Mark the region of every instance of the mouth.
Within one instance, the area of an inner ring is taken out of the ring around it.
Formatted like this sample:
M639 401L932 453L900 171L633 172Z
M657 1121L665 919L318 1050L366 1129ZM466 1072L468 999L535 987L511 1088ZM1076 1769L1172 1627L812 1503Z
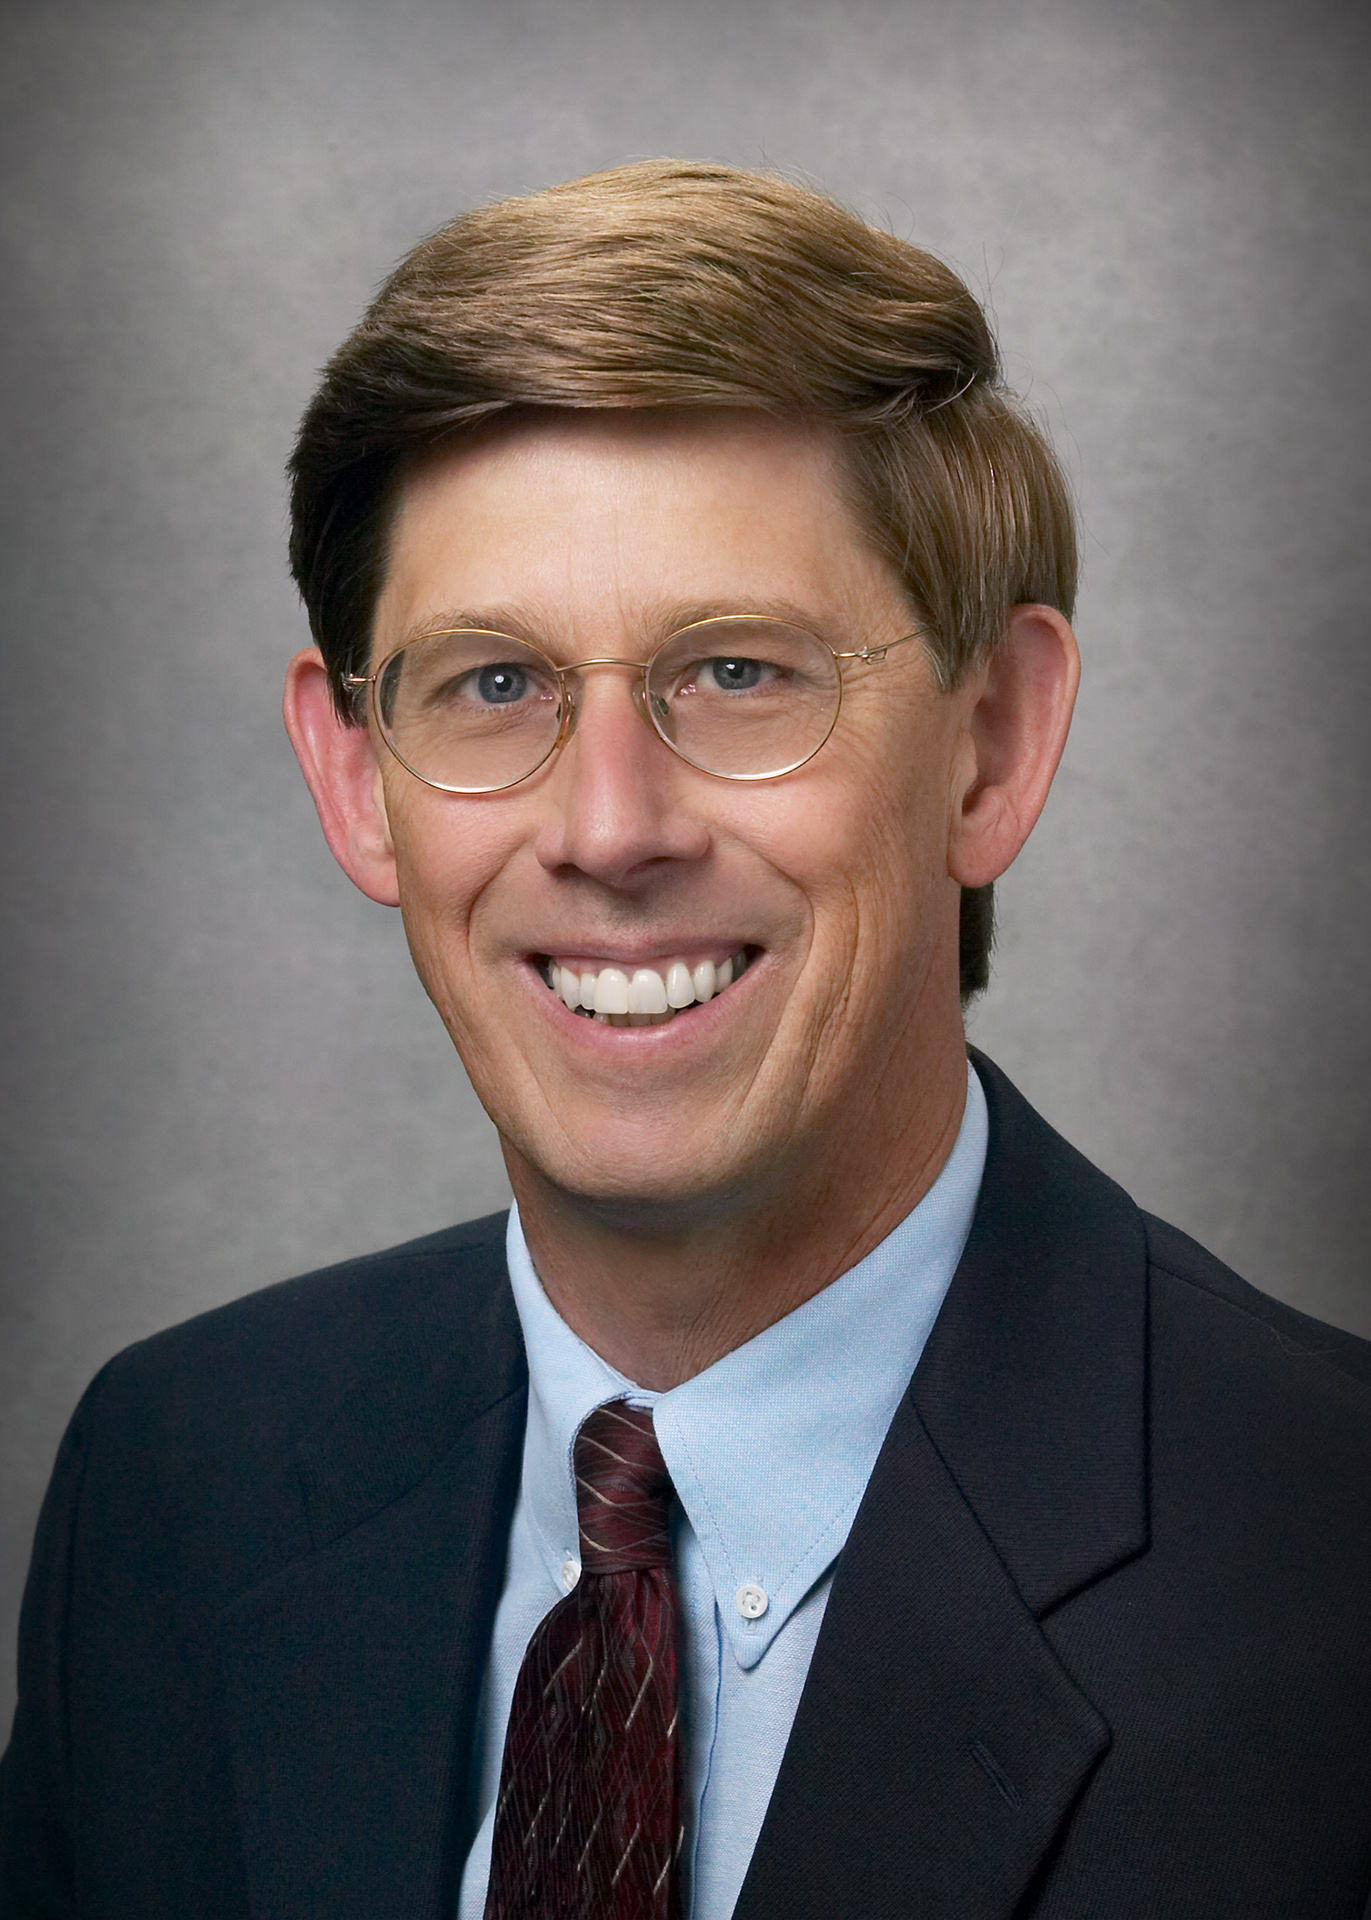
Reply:
M744 946L717 960L674 958L652 966L623 966L580 957L533 956L534 964L549 989L575 1015L618 1027L664 1026L727 992L747 970L760 950Z

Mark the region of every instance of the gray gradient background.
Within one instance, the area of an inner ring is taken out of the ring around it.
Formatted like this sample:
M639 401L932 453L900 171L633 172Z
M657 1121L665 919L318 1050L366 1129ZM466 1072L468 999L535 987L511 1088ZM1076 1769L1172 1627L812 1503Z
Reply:
M1192 1231L1259 1284L1317 1314L1371 1334L1368 1263L1367 460L1367 9L1341 3L928 0L392 0L243 4L241 0L10 0L0 16L3 200L5 749L6 1251L0 1357L0 1633L7 1645L34 1516L60 1429L91 1372L124 1343L267 1281L500 1205L505 1189L495 1141L410 971L397 918L356 895L328 859L278 721L279 678L305 627L284 570L282 462L314 372L403 248L460 206L638 155L672 152L803 170L877 220L948 255L993 304L1012 374L1047 420L1077 484L1085 526L1084 687L1073 743L1039 834L1005 886L998 974L972 1030L1056 1124L1145 1203Z

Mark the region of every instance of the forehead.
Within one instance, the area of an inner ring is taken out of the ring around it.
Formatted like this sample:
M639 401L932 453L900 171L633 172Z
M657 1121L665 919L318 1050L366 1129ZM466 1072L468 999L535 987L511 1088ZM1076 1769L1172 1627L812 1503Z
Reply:
M538 416L513 422L427 458L402 484L392 528L386 580L377 609L376 642L381 653L433 625L492 625L571 645L607 626L644 643L677 625L718 612L767 612L839 635L887 616L897 624L909 614L896 574L867 539L848 501L838 440L827 431L750 414L669 415L627 412Z

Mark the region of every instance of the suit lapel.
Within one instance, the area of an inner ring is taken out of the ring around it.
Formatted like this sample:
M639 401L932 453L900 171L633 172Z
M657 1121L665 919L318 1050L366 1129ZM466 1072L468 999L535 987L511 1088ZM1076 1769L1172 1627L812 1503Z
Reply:
M1108 1727L1050 1648L1037 1622L1050 1608L1145 1547L1145 1257L1140 1221L1130 1200L1049 1130L990 1064L976 1057L990 1108L990 1149L973 1231L919 1368L891 1428L841 1560L787 1752L736 1912L736 1920L812 1920L852 1912L871 1920L1011 1920L1110 1737Z
M736 1920L824 1920L838 1913L872 1920L1007 1920L1088 1772L1109 1742L1105 1724L1057 1663L943 1464L908 1399L895 1420L840 1566L783 1765L736 1913Z
M298 1450L300 1475L315 1549L236 1602L220 1620L225 1697L253 1913L279 1920L406 1915L408 1920L448 1920L473 1820L470 1794L477 1705L517 1488L526 1399L522 1346L499 1247L469 1251L417 1315L368 1364L366 1376Z

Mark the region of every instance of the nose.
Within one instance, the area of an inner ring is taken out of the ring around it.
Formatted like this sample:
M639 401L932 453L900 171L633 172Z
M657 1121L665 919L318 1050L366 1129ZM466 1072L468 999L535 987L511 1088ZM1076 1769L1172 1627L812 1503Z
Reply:
M630 665L601 664L578 679L576 725L549 773L544 790L546 811L536 839L537 858L548 871L577 871L615 889L630 886L661 863L698 860L708 851L709 832L696 811L693 783L708 779L688 768L661 742L641 708L641 674Z

